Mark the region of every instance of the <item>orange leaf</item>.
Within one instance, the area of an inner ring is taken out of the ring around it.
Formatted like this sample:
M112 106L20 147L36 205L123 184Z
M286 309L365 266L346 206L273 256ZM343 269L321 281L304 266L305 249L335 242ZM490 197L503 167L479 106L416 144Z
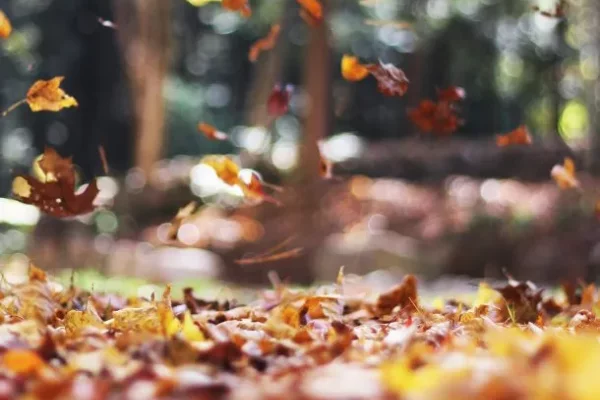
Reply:
M44 366L44 362L34 351L22 349L13 349L5 352L2 361L4 367L19 375L29 375L36 372Z
M296 0L302 9L300 14L303 19L309 24L313 26L317 25L322 22L323 16L323 12L321 3L317 0Z
M45 282L47 281L47 277L45 271L37 267L33 264L30 264L29 272L28 274L30 283L32 281L36 281Z
M274 47L276 43L280 33L280 26L281 25L277 24L272 26L269 32L265 37L260 39L253 43L250 49L248 57L251 62L256 62L261 52L265 51L270 50Z
M280 201L266 194L264 188L265 186L257 172L251 171L248 181L242 181L246 184L241 186L244 193L248 198L256 200L269 202L276 205L281 205Z
M31 176L18 175L13 179L12 188L13 194L20 202L35 205L48 214L58 217L69 217L91 212L94 208L93 202L99 192L95 179L80 193L75 193L75 172L70 158L63 158L51 148L46 148L42 158L36 162L45 175L43 182Z
M418 303L417 288L417 279L412 275L406 275L401 283L395 286L387 292L381 294L377 300L376 309L382 314L390 314L396 306L400 306L401 308L408 307L416 308Z
M224 182L231 186L235 185L239 183L239 177L240 167L230 158L226 156L220 155L210 155L204 157L200 162L211 167L215 172L218 177Z
M368 71L374 76L378 83L378 90L383 94L387 96L402 96L407 92L409 82L404 72L400 69L389 63L384 63L380 61L379 64L371 65L367 66Z
M0 11L0 38L4 38L5 39L9 37L12 31L12 26L10 21L6 15L1 9Z
M66 94L60 87L60 85L64 77L60 76L51 79L47 81L43 80L36 81L30 88L27 93L26 100L32 111L53 111L55 112L68 107L78 106L76 99Z
M524 124L513 130L513 131L503 135L496 135L496 142L497 146L502 147L513 145L528 145L532 143L532 140L527 128Z
M341 62L341 73L344 79L354 82L363 80L368 76L369 72L368 67L360 63L357 57L352 56L348 55L343 55Z
M436 103L430 100L422 100L417 109L412 109L408 111L408 115L411 120L422 133L433 133L442 136L446 136L451 134L458 129L460 122L450 102L442 102Z
M252 11L249 4L248 5L248 0L222 0L222 7L230 11L239 11L243 17L248 18L252 15Z
M556 165L552 168L551 172L551 176L556 182L558 186L562 189L566 189L579 188L579 182L576 177L575 172L575 165L572 159L568 157L565 157L563 165Z
M208 139L213 140L227 140L229 136L225 133L218 130L213 126L209 124L202 122L200 122L197 127L198 131L199 131L205 135Z

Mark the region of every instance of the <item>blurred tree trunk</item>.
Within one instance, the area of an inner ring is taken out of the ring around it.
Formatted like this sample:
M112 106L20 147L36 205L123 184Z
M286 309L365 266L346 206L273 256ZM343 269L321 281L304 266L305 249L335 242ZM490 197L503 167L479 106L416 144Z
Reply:
M148 176L154 163L160 159L164 141L165 111L163 99L163 83L167 72L168 64L170 29L170 0L114 0L120 41L131 87L135 115L136 131L134 162L136 167L140 168Z
M594 81L587 80L585 85L590 124L589 130L590 132L590 149L587 162L589 170L596 175L600 174L600 82L597 77ZM588 34L590 39L588 44L594 53L587 57L594 57L595 59L591 60L596 66L600 65L600 30L597 23L600 19L600 2L597 0L589 0L584 3L583 22L585 26L585 30Z
M548 74L548 81L551 103L551 126L552 132L551 141L560 147L568 148L560 133L560 121L563 99L560 90L560 84L563 74L564 54L567 47L565 40L565 36L567 32L568 22L566 19L562 19L557 24L555 33L557 42L556 54L551 63Z

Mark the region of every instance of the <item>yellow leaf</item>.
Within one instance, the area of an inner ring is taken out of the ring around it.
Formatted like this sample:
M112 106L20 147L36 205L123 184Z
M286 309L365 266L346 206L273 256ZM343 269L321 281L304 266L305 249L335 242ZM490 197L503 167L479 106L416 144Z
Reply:
M4 38L5 39L9 37L12 31L12 26L10 21L6 15L1 9L0 11L0 38Z
M575 166L574 162L570 157L565 157L563 165L556 165L552 168L551 172L551 176L557 184L561 189L568 189L579 188L579 182L576 177L575 172Z
M122 331L133 331L154 333L158 333L162 331L160 322L157 311L157 307L153 306L135 307L124 308L113 312L113 321L112 325L114 329Z
M194 322L189 311L185 312L182 327L182 334L185 339L191 342L204 341L205 337L201 330L199 328Z
M212 2L219 2L222 0L187 0L190 4L197 7L201 7Z
M360 81L364 79L368 76L369 72L366 66L362 64L360 64L358 58L353 56L347 55L343 55L341 62L341 71L342 75L346 80L354 82L355 81Z
M31 187L24 177L18 176L16 177L15 177L12 183L12 190L13 194L19 197L25 198L29 198L31 194Z
M157 312L160 323L161 329L163 333L166 337L171 337L178 333L181 329L181 323L175 316L172 310L170 293L171 291L171 286L168 284L163 293L162 301L158 303L157 308Z
M481 282L479 285L476 298L474 303L475 307L483 304L490 304L501 298L501 294L495 290L490 287L487 283Z
M32 111L53 111L55 112L68 107L78 106L76 99L66 94L60 87L60 85L64 77L60 76L51 79L47 81L43 80L36 81L30 88L27 93L26 100Z
M73 336L77 335L84 329L88 327L104 328L104 325L101 319L90 300L89 299L85 311L69 310L65 316L64 321L65 329L68 335Z

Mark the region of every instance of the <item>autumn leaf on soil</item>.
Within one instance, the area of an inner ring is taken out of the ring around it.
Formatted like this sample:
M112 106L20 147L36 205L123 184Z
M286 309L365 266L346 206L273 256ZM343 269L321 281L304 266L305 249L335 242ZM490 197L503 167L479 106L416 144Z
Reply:
M521 125L513 131L503 135L496 135L496 142L497 146L502 147L513 145L528 145L532 143L532 140L528 130L525 125Z
M321 23L323 19L323 14L322 5L319 0L297 0L297 1L301 8L300 14L303 19L310 25L315 26Z
M224 132L220 131L215 127L209 124L202 122L200 122L197 126L198 131L204 134L204 136L211 140L218 140L222 141L228 139L228 135Z
M460 122L451 103L445 102L440 102L436 103L430 100L422 100L419 107L408 111L408 115L412 122L416 125L420 132L425 133L433 133L442 136L448 136L457 130Z
M268 34L264 37L260 39L253 43L251 47L249 52L248 57L251 62L256 62L261 52L273 49L276 43L280 33L281 28L279 24L274 24L271 28Z
M381 61L377 64L367 66L368 70L378 82L378 90L383 94L387 96L403 96L408 89L409 80L407 78L404 72L390 63L384 63Z
M2 366L18 375L30 375L40 370L45 364L43 360L32 350L20 349L12 349L5 352L2 356Z
M357 57L349 55L343 55L341 62L341 73L344 79L353 82L360 81L366 78L369 74L368 65L364 65L360 63Z
M178 231L185 219L189 218L195 211L197 207L197 204L194 200L185 206L179 209L179 210L171 222L167 235L168 240L176 240Z
M5 39L9 37L12 31L12 26L10 21L4 12L0 9L0 38L4 38Z
M377 311L381 314L390 314L396 306L400 306L401 309L406 307L415 309L418 303L417 286L417 279L412 275L406 275L401 283L395 286L385 293L380 294L376 304Z
M45 180L39 180L32 176L18 175L13 179L12 188L13 195L21 202L37 206L46 213L58 217L69 217L83 214L93 211L95 207L93 202L99 192L96 181L92 180L83 190L76 192L75 183L75 171L70 158L63 158L51 148L46 148L42 157L37 163L45 175Z
M7 110L3 112L4 116L22 104L27 103L33 112L48 111L57 112L64 108L74 107L78 106L76 99L66 94L60 85L64 77L60 76L47 80L38 80L31 86L27 93L26 98L10 106Z
M277 118L287 113L289 108L289 103L293 90L293 86L288 84L283 87L279 85L275 85L270 94L267 101L267 110L268 114L272 117Z
M67 334L73 336L79 335L83 331L88 328L105 329L103 322L95 308L90 298L87 303L85 310L81 311L72 309L68 311L64 318L64 325Z
M570 157L565 157L563 165L556 165L552 168L551 172L551 176L557 184L561 189L568 189L579 188L579 182L576 177L575 172L575 166L574 162Z
M535 322L538 315L538 307L542 300L542 295L543 289L539 289L531 282L522 282L509 278L507 285L495 288L503 297L505 304L501 308L506 314L502 317L512 319L514 323L520 323Z
M466 95L466 91L463 88L455 86L451 86L444 89L438 89L437 92L438 101L457 102L465 99Z

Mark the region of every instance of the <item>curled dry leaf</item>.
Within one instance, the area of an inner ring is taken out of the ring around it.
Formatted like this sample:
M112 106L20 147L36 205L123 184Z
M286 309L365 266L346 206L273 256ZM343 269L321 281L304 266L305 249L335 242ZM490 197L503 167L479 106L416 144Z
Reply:
M360 81L366 78L369 74L368 65L364 65L360 63L357 57L349 55L343 55L341 62L341 73L344 79L353 82Z
M378 299L376 305L376 309L379 314L389 314L393 311L395 307L416 309L418 303L417 288L417 283L416 278L412 275L406 275L401 283L395 286L387 292L381 294Z
M4 12L0 9L0 38L4 38L5 39L9 37L12 31L12 25L10 21Z
M300 14L303 19L310 25L315 26L321 23L323 19L323 10L322 5L319 0L297 0L297 1L301 8Z
M531 137L527 128L524 124L514 130L506 134L496 136L496 142L497 146L502 147L513 145L531 145L532 141Z
M387 96L403 96L408 89L409 80L407 78L404 72L390 63L384 63L381 61L377 64L367 66L368 70L378 82L378 90L383 94Z
M27 92L26 101L30 107L31 110L35 112L40 111L59 111L64 108L79 106L76 99L66 94L60 87L60 85L64 77L60 76L47 80L39 80L34 83Z
M576 177L575 170L575 165L574 161L570 157L565 157L563 165L555 165L552 169L550 174L557 184L561 189L572 189L579 188L579 182Z
M248 57L251 62L256 62L261 52L267 51L273 49L276 43L280 33L281 28L279 24L274 24L271 28L268 34L264 37L260 39L253 43L251 47L249 52Z
M75 170L70 158L63 158L51 148L46 148L42 157L35 162L43 172L43 181L31 176L17 175L14 179L12 185L13 195L21 202L37 206L46 213L58 217L69 217L84 214L95 210L93 202L99 192L95 179L91 182L81 192L75 193Z
M200 122L197 126L198 131L204 134L205 137L211 140L218 140L222 141L224 140L228 140L228 136L225 132L220 131L215 127L211 125L204 122Z

